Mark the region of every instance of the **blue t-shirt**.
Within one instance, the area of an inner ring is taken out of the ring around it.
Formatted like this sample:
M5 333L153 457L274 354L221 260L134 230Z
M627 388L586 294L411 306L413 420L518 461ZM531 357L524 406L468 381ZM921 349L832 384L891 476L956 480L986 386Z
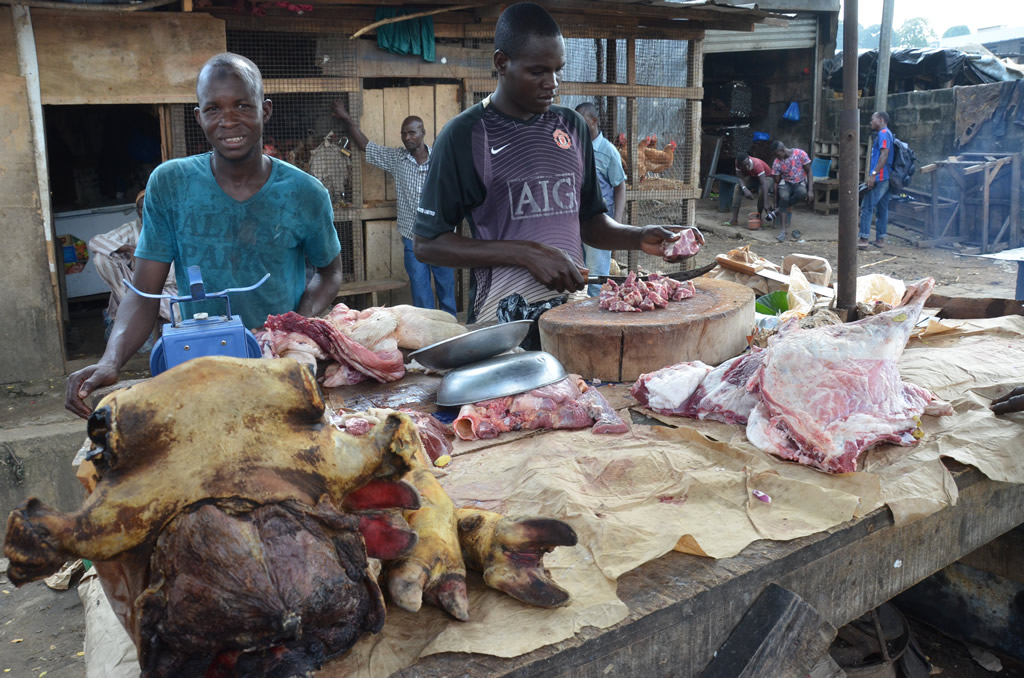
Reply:
M886 127L878 132L875 140L872 146L870 171L878 170L877 180L880 181L888 179L894 158L893 147L893 135ZM882 147L888 149L888 154L884 169L877 166Z
M621 156L615 146L600 133L593 140L594 161L601 192L607 207L608 215L614 218L614 189L625 180L625 174L621 162Z
M306 286L305 260L317 268L329 265L340 252L340 243L333 222L333 210L328 192L317 179L289 164L272 158L272 169L266 184L248 200L238 203L219 187L211 170L211 153L167 161L155 169L148 181L141 234L135 256L175 264L179 294L188 295L187 268L199 264L207 292L255 284L267 272L272 276L256 290L231 295L231 313L240 315L246 328L262 327L268 314L279 314L296 309ZM183 305L184 317L189 318L194 312L224 313L223 299Z

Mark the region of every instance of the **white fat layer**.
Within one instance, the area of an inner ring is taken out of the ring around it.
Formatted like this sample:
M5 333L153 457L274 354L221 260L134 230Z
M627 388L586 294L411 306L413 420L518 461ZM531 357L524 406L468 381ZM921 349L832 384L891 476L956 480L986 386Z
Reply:
M649 407L658 410L673 410L678 408L695 392L712 368L699 360L657 371L647 383L648 399Z

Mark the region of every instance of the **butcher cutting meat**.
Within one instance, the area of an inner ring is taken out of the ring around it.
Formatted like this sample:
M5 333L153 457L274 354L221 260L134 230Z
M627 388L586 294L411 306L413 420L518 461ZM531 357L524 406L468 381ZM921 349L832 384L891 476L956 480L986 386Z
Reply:
M580 114L554 103L565 58L565 45L558 25L547 11L534 3L516 3L503 10L495 29L494 69L499 79L494 93L447 123L437 139L414 227L416 258L434 265L472 268L470 322L493 320L500 300L516 292L532 303L551 298L553 292L582 290L586 283L582 244L601 250L639 250L664 258L666 244L680 241L677 230L660 226L635 227L618 223L609 216L599 188L590 131ZM455 231L464 218L471 224L472 237L461 236ZM688 255L668 251L668 260L677 261Z
M923 388L901 380L897 363L935 283L931 277L909 287L902 306L852 323L803 330L793 321L770 340L767 350L751 352L728 361L714 369L700 363L681 363L640 377L631 390L635 398L658 412L746 424L747 437L756 447L780 457L834 473L855 471L860 453L880 443L912 445L921 437L920 416L952 414L952 407Z

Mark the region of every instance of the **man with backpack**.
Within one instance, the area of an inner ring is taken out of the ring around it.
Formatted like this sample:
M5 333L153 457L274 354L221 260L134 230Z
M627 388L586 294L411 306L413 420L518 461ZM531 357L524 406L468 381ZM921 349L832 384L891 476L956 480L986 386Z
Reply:
M894 137L888 129L889 115L884 112L876 112L871 116L870 127L877 134L872 145L869 173L865 180L866 191L863 195L860 218L858 248L865 251L869 244L879 248L883 248L887 230L889 194L889 181L892 171ZM869 242L872 217L876 215L876 240Z

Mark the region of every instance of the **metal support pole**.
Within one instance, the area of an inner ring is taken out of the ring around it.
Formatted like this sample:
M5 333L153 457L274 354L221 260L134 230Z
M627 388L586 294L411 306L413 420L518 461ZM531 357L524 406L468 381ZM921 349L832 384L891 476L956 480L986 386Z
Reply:
M875 92L875 111L886 111L888 90L892 27L894 8L894 0L883 0L883 7L878 50L877 73Z
M841 311L846 311L848 320L855 320L856 302L857 241L858 234L859 134L857 38L858 14L857 0L846 0L844 4L843 95L843 105L840 122L840 165L839 178L840 184L838 250L838 277L837 308Z

